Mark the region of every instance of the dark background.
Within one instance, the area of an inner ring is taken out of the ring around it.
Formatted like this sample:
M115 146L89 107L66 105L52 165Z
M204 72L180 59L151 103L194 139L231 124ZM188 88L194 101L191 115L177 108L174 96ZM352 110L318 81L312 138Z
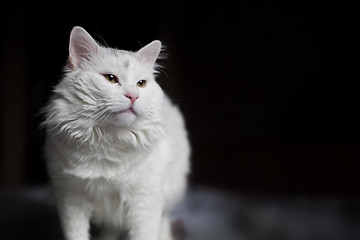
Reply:
M1 139L0 184L2 188L22 187L48 183L42 152L44 132L38 128L42 118L37 114L47 101L52 87L60 79L67 56L69 35L73 26L81 25L102 44L104 39L109 46L130 50L136 50L155 39L160 39L167 47L168 58L161 63L166 67L158 82L181 108L185 116L193 149L191 182L244 193L261 194L288 194L316 196L358 197L360 144L359 139L360 129L358 85L359 77L354 37L358 30L352 26L355 16L351 11L352 7L339 2L319 1L251 1L247 2L227 1L127 1L84 3L56 0L41 4L12 1L1 7L1 63L0 133Z

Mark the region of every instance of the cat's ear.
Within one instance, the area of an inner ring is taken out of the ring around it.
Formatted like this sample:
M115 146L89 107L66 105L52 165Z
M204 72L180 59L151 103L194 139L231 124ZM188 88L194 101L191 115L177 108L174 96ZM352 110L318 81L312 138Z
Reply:
M96 42L86 30L80 27L77 26L72 29L70 36L69 45L69 60L72 68L76 68L79 67L80 62L84 60L88 60L91 55L97 52L100 46L96 43Z
M136 53L144 63L148 64L153 66L155 63L161 51L161 47L162 45L160 41L159 40L155 40L142 48Z

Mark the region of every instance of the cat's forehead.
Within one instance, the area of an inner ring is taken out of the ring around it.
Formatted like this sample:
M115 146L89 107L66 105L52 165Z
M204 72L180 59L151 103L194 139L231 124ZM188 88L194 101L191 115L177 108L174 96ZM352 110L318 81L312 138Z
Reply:
M116 65L119 67L124 68L128 68L131 66L129 65L139 64L139 60L138 59L135 55L135 53L123 50L108 48L107 51L107 56L109 57L108 61L111 61L111 63Z
M142 69L142 65L139 59L134 52L127 51L110 48L105 48L107 49L103 49L99 66L103 71L114 72L114 73L119 72L124 73L130 71L136 71Z

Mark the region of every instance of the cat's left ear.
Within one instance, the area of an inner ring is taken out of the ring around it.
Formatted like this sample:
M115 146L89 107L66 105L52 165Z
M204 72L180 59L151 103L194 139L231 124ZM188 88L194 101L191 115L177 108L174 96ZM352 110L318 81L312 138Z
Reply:
M136 53L144 63L148 64L152 66L154 65L161 51L161 47L162 45L160 41L158 40L156 40L148 44L142 48Z

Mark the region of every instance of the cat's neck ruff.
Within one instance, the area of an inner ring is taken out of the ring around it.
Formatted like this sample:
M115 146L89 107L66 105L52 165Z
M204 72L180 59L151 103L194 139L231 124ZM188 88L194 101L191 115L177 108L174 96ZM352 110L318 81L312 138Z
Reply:
M164 135L164 130L160 120L148 121L143 121L139 120L138 122L129 127L109 126L82 126L77 120L70 123L63 122L52 126L48 126L48 131L51 131L53 136L65 144L80 148L86 147L90 150L98 151L104 149L115 148L117 152L126 154L126 152L132 152L137 150L142 151L147 151L161 139Z

